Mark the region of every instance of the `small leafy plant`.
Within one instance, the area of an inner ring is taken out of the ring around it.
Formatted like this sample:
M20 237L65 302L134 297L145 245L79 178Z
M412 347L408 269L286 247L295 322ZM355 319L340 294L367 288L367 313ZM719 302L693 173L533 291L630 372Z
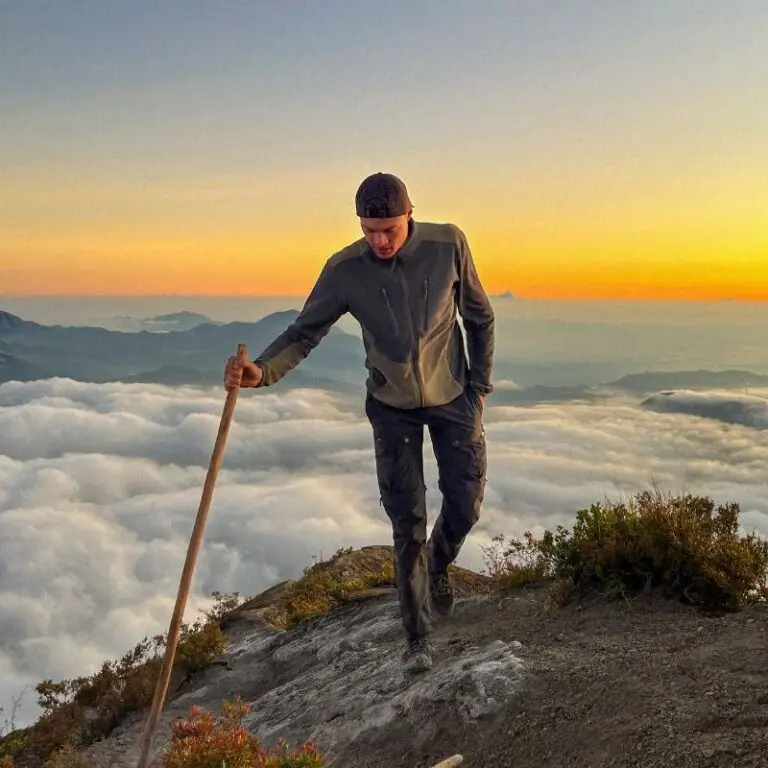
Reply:
M244 717L248 714L249 706L238 697L232 702L222 701L222 716L217 717L198 707L192 707L186 720L178 721L172 725L172 740L163 757L163 768L322 768L326 761L313 743L308 742L295 750L290 750L286 742L281 740L273 750L265 749L257 737L250 733L243 724Z
M97 763L93 758L78 751L68 743L53 753L49 759L43 764L43 768L107 768L101 762Z
M502 533L494 537L491 544L482 548L483 557L487 572L497 585L503 588L514 587L537 582L552 576L554 567L551 556L542 551L540 540L536 539L530 531L526 531L522 539L507 539Z
M25 741L24 731L16 727L16 717L26 689L21 692L12 700L10 712L6 714L4 708L0 707L0 716L3 720L0 724L0 768L12 768L13 764L12 758L18 754L23 749Z

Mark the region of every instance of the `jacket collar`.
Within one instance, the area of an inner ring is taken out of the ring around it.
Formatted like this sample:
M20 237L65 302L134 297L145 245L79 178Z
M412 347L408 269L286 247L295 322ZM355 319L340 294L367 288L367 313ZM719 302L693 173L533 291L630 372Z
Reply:
M404 244L395 255L395 258L399 258L406 259L412 256L418 244L419 238L419 226L417 222L411 219L409 223L409 234Z

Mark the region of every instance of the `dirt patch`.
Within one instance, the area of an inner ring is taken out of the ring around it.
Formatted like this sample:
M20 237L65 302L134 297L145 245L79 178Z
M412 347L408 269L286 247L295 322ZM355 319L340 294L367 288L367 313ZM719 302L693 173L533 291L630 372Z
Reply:
M470 646L484 645L498 639L523 643L517 652L527 667L526 691L499 713L470 724L462 720L451 703L441 703L423 712L409 711L394 729L359 742L333 763L340 768L427 767L455 753L463 754L467 768L563 768L694 768L768 765L768 674L766 641L767 609L763 604L736 614L706 615L683 605L656 597L643 597L627 602L613 602L596 596L547 614L543 609L547 589L546 585L460 603L453 619L436 627L436 642L440 655L453 655Z

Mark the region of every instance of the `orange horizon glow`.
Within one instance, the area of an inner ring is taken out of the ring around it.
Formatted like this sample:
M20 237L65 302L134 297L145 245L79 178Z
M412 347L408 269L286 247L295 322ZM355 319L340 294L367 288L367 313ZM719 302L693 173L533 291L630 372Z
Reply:
M730 241L727 247L716 242L681 242L681 238L623 238L603 232L602 240L586 238L583 233L561 229L557 240L535 233L519 234L503 245L504 236L477 219L465 228L479 274L488 294L510 293L522 299L571 300L721 300L768 301L768 252L758 243ZM358 237L354 229L346 228L344 239L324 234L310 251L297 242L273 235L267 248L263 239L201 237L194 241L187 240L124 238L117 246L108 241L74 239L59 246L44 242L0 248L0 296L156 296L160 295L300 297L308 294L327 256ZM26 250L27 258L11 263L10 252ZM101 253L112 253L107 261Z
M664 176L637 178L629 171L607 178L594 170L590 178L549 175L534 165L523 181L512 183L493 174L487 165L455 169L467 189L482 191L458 201L435 173L404 173L413 194L416 221L452 221L464 230L486 290L492 294L509 292L521 298L564 300L768 300L768 197L758 167L712 178L701 168L692 168L686 179L670 186ZM272 190L268 205L258 205L263 188L250 189L240 177L204 179L180 185L104 188L100 182L70 186L63 196L60 185L31 184L17 179L8 190L21 213L0 235L0 296L74 295L307 296L327 257L362 235L348 199L359 178L341 169L324 188L323 200L311 198L297 205L291 191L296 187L311 189L316 179L309 172L287 180L276 176L261 183Z
M590 272L563 264L551 264L545 275L539 269L520 267L515 278L508 269L490 264L476 257L477 268L487 293L495 295L511 293L515 298L537 300L583 300L768 301L768 279L745 281L735 274L731 280L726 276L714 283L708 279L708 272L718 271L708 264L698 275L655 272L641 265L634 267L625 265L607 273L595 268ZM37 273L20 272L16 274L6 272L0 282L0 297L89 296L124 296L143 297L160 296L305 297L310 291L324 260L319 258L316 264L296 266L291 275L273 274L268 281L255 269L232 272L197 270L193 275L179 274L177 270L166 270L173 276L148 273L126 275L99 268L77 271L52 267L44 271L44 279Z
M0 298L89 297L203 297L304 298L310 292L315 277L314 273L298 274L290 281L274 281L268 289L254 290L254 285L240 277L225 279L220 276L201 285L176 281L171 285L153 285L149 290L143 281L120 280L116 283L95 271L82 279L71 273L52 274L56 287L45 287L34 281L19 280L13 291L3 286ZM534 279L512 288L505 282L487 278L480 268L484 286L488 294L495 296L509 293L518 300L585 301L685 301L698 302L721 301L768 302L768 285L743 286L737 283L721 284L717 286L699 285L671 285L653 281L628 283L598 281L576 287L561 275L557 283L538 282Z

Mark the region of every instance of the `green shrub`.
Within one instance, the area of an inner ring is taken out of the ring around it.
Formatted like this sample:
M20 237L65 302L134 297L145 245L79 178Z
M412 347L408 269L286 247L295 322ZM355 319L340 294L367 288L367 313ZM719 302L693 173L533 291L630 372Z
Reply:
M212 608L203 612L204 617L209 621L220 625L227 615L241 604L242 600L238 592L230 594L222 593L218 591L212 591L211 596L214 600L214 604Z
M188 677L210 665L214 658L225 650L227 645L227 638L222 630L218 620L208 620L204 622L198 619L190 626L184 625L181 631L175 657L175 663L183 669Z
M13 763L12 758L20 753L24 746L26 733L24 729L18 729L15 722L22 700L26 692L26 687L11 702L10 710L7 714L4 708L0 706L0 716L3 720L0 724L0 768L10 768Z
M554 578L553 601L560 604L570 590L596 590L613 595L629 596L653 590L708 609L737 610L750 600L764 598L767 594L768 543L753 533L742 536L739 531L739 504L717 505L709 498L690 494L676 496L643 490L627 503L604 502L578 511L572 532L560 525L554 532L547 530L539 540L527 531L522 539L506 540L503 535L496 536L483 552L487 572L497 586L504 588L517 586Z
M672 496L644 490L628 503L593 504L590 508L579 511L572 533L560 525L554 533L547 531L537 545L550 567L552 576L571 581L578 590L595 589L618 595L633 595L643 591L660 590L665 594L708 609L736 610L765 591L768 562L768 543L754 534L740 536L738 520L740 509L738 504L716 505L710 498L691 495Z
M25 744L25 732L21 729L9 733L0 737L0 757L13 757L20 753ZM0 768L2 768L2 763L0 763Z
M43 712L41 718L28 731L25 746L42 759L49 758L54 752L67 745L84 747L108 735L125 716L148 705L151 701L159 671L163 638L157 637L152 639L145 638L116 662L105 661L99 670L91 676L55 682L49 679L37 684L38 703Z

